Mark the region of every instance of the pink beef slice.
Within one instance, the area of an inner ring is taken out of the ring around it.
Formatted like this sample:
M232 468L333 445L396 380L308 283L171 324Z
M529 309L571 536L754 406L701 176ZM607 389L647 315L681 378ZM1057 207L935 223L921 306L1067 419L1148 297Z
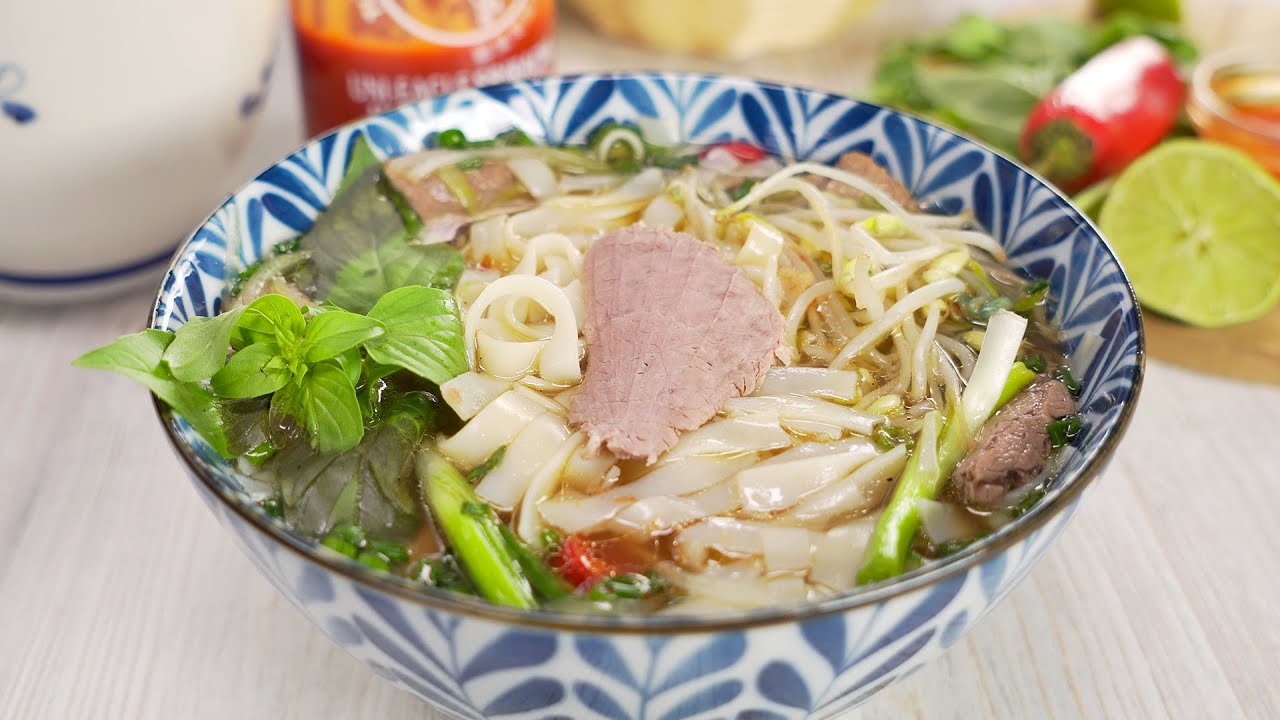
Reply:
M897 203L908 209L918 207L919 203L906 186L895 178L871 156L860 152L847 152L838 159L835 167L861 176L884 191ZM857 200L864 195L862 191L838 181L822 178L818 186L835 194Z
M677 441L680 432L697 428L715 416L727 399L756 391L776 356L784 357L782 316L741 271L724 261L711 246L688 234L633 226L609 233L593 243L585 257L584 276L587 310L584 332L588 350L587 369L569 412L570 424L586 432L590 453L603 446L619 457L653 460Z
M1043 378L1034 382L1015 396L991 419L981 428L973 447L957 466L952 476L952 481L963 502L974 507L996 508L1009 491L1029 483L1040 475L1052 450L1047 428L1048 424L1075 412L1075 402L1066 386L1056 379Z
M409 177L409 171L414 165L422 161L423 155L432 151L397 157L385 162L384 169L387 177L395 188L402 194L417 214L426 220L443 216L465 216L469 213L463 206L457 195L434 173L420 180ZM471 213L487 209L502 201L527 197L514 174L505 162L494 160L484 160L478 168L462 171L463 176L471 186L475 197L475 207L470 209Z

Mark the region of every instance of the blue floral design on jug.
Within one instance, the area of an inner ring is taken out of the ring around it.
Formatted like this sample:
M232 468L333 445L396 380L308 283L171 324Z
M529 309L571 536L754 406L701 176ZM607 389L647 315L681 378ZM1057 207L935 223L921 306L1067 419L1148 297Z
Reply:
M35 120L36 116L35 110L29 106L11 97L19 92L25 85L26 76L22 68L13 63L0 63L0 110L17 124L26 124Z
M321 137L268 170L224 203L182 248L157 298L152 325L168 329L217 310L229 280L278 242L305 230L335 193L356 135L363 135L383 157L415 150L436 131L459 126L469 137L486 137L514 126L550 143L583 142L594 128L608 121L633 122L658 141L710 142L730 138L753 142L785 156L829 162L851 148L870 153L924 199L950 211L966 209L1005 246L1013 266L1049 280L1055 302L1050 310L1082 382L1081 411L1086 429L1060 457L1061 474L1042 502L1014 523L949 560L892 582L803 607L775 608L701 621L679 616L582 618L517 612L418 588L345 560L322 555L250 502L233 467L218 458L182 421L164 414L177 451L187 460L201 495L264 574L338 644L384 678L458 717L678 720L684 718L837 718L954 644L1024 577L1074 514L1081 489L1104 467L1132 412L1142 374L1142 326L1133 294L1113 254L1089 222L1050 187L1000 155L923 121L843 97L742 79L692 74L640 73L549 78L469 90L406 106Z

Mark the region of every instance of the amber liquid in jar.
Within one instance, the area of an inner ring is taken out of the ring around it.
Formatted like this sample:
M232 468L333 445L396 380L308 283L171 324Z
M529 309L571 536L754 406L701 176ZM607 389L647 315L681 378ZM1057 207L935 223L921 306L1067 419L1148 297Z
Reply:
M313 136L365 115L388 110L404 103L465 88L546 74L554 67L553 33L555 17L555 0L291 0L308 134Z
M1191 94L1188 106L1189 116L1201 137L1233 146L1247 153L1275 175L1280 178L1280 61L1270 63L1242 63L1225 65L1214 70Z

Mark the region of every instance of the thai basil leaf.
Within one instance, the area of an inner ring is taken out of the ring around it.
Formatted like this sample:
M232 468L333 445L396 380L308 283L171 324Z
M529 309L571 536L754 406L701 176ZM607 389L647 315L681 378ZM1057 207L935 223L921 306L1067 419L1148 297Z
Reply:
M193 382L210 378L226 364L231 335L243 311L239 308L210 318L194 316L175 333L173 341L164 352L163 359L175 379L187 382Z
M73 365L84 368L108 370L125 376L144 385L190 425L216 452L225 457L231 457L227 444L226 433L219 400L209 390L198 384L176 380L162 360L164 353L174 340L173 332L149 329L140 333L123 336L107 346L88 352L73 361Z
M353 259L339 271L336 282L328 294L328 301L353 312L366 313L389 291L413 285L450 290L454 288L464 268L462 253L448 244L418 245L409 244L401 238L396 238Z
M300 443L285 447L263 465L265 470L279 482L286 520L298 531L322 535L338 521L355 522L376 537L404 537L419 528L423 515L423 507L413 470L413 462L425 434L435 427L436 410L430 398L420 393L411 393L391 402L384 421L368 431L357 447L342 453L324 453Z
M233 344L237 349L253 343L274 342L285 348L297 342L303 335L306 323L301 311L293 301L281 295L269 294L258 298L245 308L236 327L237 337L233 336Z
M327 300L341 273L352 262L394 240L404 242L416 232L417 217L411 215L408 222L396 200L395 190L384 181L380 168L372 167L350 183L317 218L313 226L300 240L300 250L311 252L307 264L295 277L313 297ZM355 312L355 307L344 307Z
M387 333L365 344L369 358L378 363L400 367L437 384L442 384L468 369L463 342L463 330L456 303L451 293L435 288L411 286L389 292L369 311L369 316L382 322Z
M223 368L211 378L211 386L218 395L225 398L253 398L273 393L286 385L294 375L281 356L279 346L268 341L250 345L235 353Z
M302 354L307 362L318 362L335 357L371 339L383 334L384 330L378 321L358 314L337 309L329 309L311 318L306 327L302 340Z
M370 169L381 165L380 161L374 153L368 141L363 133L356 133L351 144L349 160L343 176L334 196L342 194L361 176Z
M310 370L297 385L295 417L301 424L314 447L323 452L342 452L357 446L364 433L363 422L354 387L348 375L335 364L326 362L311 366Z

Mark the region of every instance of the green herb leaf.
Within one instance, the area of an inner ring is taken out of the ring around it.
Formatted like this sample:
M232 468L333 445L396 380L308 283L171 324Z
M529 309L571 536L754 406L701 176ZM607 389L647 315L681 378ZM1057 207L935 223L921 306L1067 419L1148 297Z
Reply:
M1051 445L1055 448L1061 447L1069 443L1083 428L1083 424L1079 416L1073 414L1048 424L1047 430Z
M471 469L466 476L467 481L473 485L477 483L496 467L501 461L507 448L506 444L497 448L486 460L479 465Z
M246 307L236 326L236 331L233 335L233 345L239 348L255 343L274 342L283 347L293 344L303 336L306 323L300 310L292 300L277 294L269 294L259 298Z
M380 323L372 318L338 309L327 309L310 320L306 327L302 342L302 352L307 362L317 362L335 357L371 339L382 335L384 331Z
M464 260L460 251L448 244L411 245L398 238L386 243L355 258L339 271L336 281L328 295L329 301L345 309L359 313L367 313L384 295L399 288L416 285L453 291L464 268Z
M305 443L293 443L283 447L263 467L267 474L276 478L285 508L285 518L294 529L305 533L322 533L338 518L351 521L379 537L408 537L419 528L424 512L418 484L413 472L413 462L426 432L435 428L436 410L432 400L423 393L408 393L391 402L380 423L369 429L356 447L343 453L319 452Z
M73 365L83 368L107 370L123 375L144 385L190 425L217 452L224 457L231 457L227 444L226 430L219 401L209 390L197 384L176 380L162 361L163 355L174 339L173 333L151 329L136 334L123 336L108 345L86 353L73 361Z
M1035 354L1023 356L1020 360L1026 368L1036 373L1044 373L1047 368L1047 364L1043 355Z
M211 318L193 317L176 332L173 340L164 353L163 359L175 379L186 382L200 381L213 376L226 362L231 335L244 309L236 309Z
M372 318L381 321L386 329L386 334L365 344L365 349L371 359L379 363L400 367L440 385L467 370L462 325L456 303L451 293L435 288L409 286L392 291L381 298L368 314Z
M340 183L334 196L340 195L345 191L361 176L371 168L380 167L381 163L372 150L366 137L363 133L356 133L350 147L348 163Z
M330 293L343 270L354 261L394 241L403 243L417 232L420 222L413 213L402 214L398 193L384 180L381 170L375 167L368 170L349 185L316 220L312 227L300 240L300 250L309 252L307 264L294 276L300 287L314 290L311 295L320 299L327 299L353 312L364 312L363 308L353 306L330 297Z
M280 355L280 347L274 343L264 342L253 344L235 353L223 368L211 378L211 386L218 395L225 398L252 398L270 394L285 386L294 375Z
M346 373L335 364L326 362L312 366L310 372L300 381L296 405L297 419L304 429L313 446L321 452L343 452L355 447L364 435L362 418L353 385Z

